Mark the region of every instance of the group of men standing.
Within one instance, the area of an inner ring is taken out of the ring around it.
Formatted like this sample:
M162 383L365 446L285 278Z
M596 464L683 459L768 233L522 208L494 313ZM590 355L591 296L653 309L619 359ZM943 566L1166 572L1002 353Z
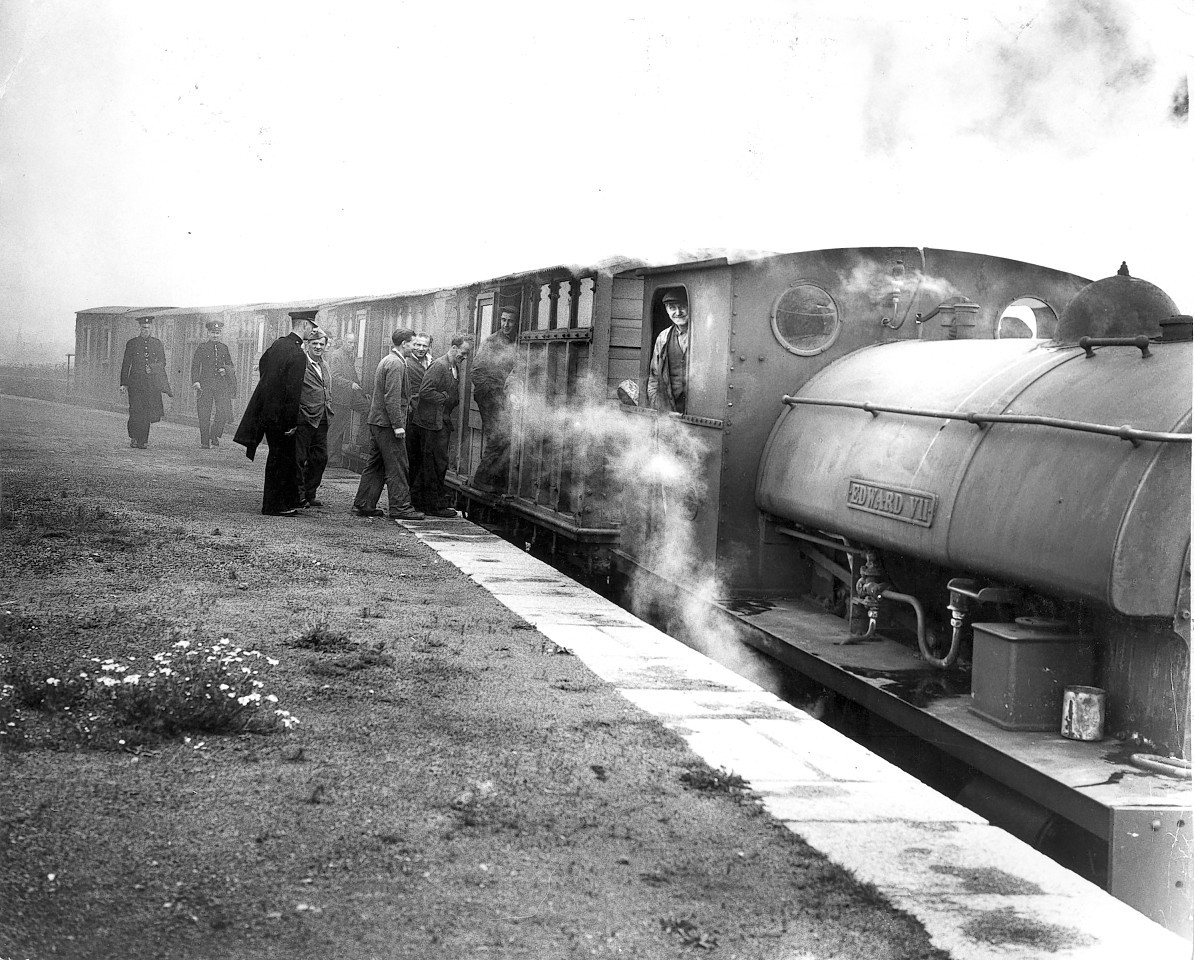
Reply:
M456 517L446 485L453 412L459 401L461 365L473 355L472 336L454 335L444 355L433 361L430 356L431 338L404 328L393 332L391 349L377 367L370 394L361 383L356 358L356 335L349 332L331 357L324 357L329 338L316 324L317 310L291 311L291 330L265 350L259 361L260 378L233 438L252 461L263 438L268 445L262 505L263 515L292 516L305 507L322 506L317 493L328 462L341 465L340 454L353 411L368 414L365 462L352 508L357 516L387 516L396 520ZM507 381L514 367L517 310L501 308L499 329L485 340L473 369L474 392L481 418L485 446L472 483L484 492L504 489L508 469L510 443ZM231 415L231 400L237 396L235 366L228 346L221 341L223 321L206 322L207 338L195 351L190 369L202 448L218 447ZM149 424L161 420L165 356L163 344L149 334L153 317L144 317L139 336L127 342L120 384L128 393L130 446L147 447ZM387 490L388 512L377 508L383 487Z
M292 516L305 507L322 505L316 495L327 461L327 435L332 412L330 367L322 355L328 339L315 322L316 310L290 312L291 331L273 342L259 360L260 379L246 408L233 439L245 447L248 458L253 459L263 438L269 447L265 470L262 514L277 516Z
M404 328L393 333L391 349L377 366L370 395L360 383L356 368L355 335L348 334L331 362L323 358L328 339L315 323L316 311L292 311L290 333L278 339L260 356L260 378L234 437L252 460L262 439L268 443L262 507L263 515L292 516L305 507L322 505L316 494L331 452L337 455L352 411L367 412L368 437L364 467L353 505L354 514L403 520L455 516L445 484L452 412L459 400L460 364L472 354L472 337L454 336L445 355L434 361L429 360L430 338ZM384 486L388 494L388 515L376 507Z
M387 515L377 507L383 486L387 490L388 515L393 520L417 520L429 516L444 518L457 517L444 482L448 465L452 414L459 401L460 365L472 355L472 338L464 334L453 337L445 354L433 362L427 359L431 340L403 327L392 334L390 351L379 363L374 379L372 400L367 420L369 431L366 459L352 507L354 514L367 517Z

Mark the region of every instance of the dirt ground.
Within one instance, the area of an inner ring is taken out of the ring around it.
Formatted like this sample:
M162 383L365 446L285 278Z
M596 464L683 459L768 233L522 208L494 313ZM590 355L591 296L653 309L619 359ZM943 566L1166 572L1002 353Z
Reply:
M681 740L636 709L399 526L349 515L355 476L335 470L320 493L327 506L290 519L259 515L262 470L233 445L202 451L192 426L155 424L147 451L128 448L123 416L0 396L0 668L69 671L97 657L149 657L183 636L202 644L224 638L280 661L263 674L266 685L301 722L294 730L85 747L33 715L23 744L10 738L0 758L0 957L153 958L581 957L942 958L919 925L826 861L764 813L748 792L719 790ZM296 645L319 626L347 641L327 650Z

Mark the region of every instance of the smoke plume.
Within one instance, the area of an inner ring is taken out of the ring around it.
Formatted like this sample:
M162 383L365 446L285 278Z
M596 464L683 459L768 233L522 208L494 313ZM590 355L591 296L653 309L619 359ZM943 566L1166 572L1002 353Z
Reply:
M632 611L642 619L661 625L668 633L765 688L776 691L781 687L774 664L739 641L728 621L712 612L712 603L726 594L713 563L712 544L698 544L696 519L708 510L709 446L690 425L671 415L648 415L608 397L606 382L594 377L577 377L565 398L541 389L548 372L534 368L523 371L533 388L511 390L512 418L522 447L540 450L572 466L561 474L561 501L582 487L596 500L598 490L604 491L605 507L620 526L620 547L638 562L627 591Z

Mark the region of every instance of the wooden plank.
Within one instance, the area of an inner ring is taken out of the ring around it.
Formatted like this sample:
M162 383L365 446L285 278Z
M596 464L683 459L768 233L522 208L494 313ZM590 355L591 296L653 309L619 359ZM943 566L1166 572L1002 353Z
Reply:
M615 327L611 331L610 344L611 354L616 349L626 349L641 350L641 339L642 335L641 330Z
M641 322L642 314L642 303L641 299L615 297L611 302L611 316L619 318Z
M608 379L615 384L627 379L637 379L640 371L638 359L617 359L611 356Z
M626 276L614 276L613 281L613 294L615 298L636 298L641 302L645 282L642 278Z

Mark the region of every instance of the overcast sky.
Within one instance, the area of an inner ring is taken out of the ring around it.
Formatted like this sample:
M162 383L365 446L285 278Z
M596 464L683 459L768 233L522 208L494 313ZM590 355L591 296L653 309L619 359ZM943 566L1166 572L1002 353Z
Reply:
M0 0L0 358L11 357L18 341L71 349L75 309L106 305L205 305L376 294L443 285L561 262L591 262L616 253L659 259L685 248L724 247L779 251L889 243L974 250L1048 264L1094 278L1113 274L1121 260L1194 311L1192 149L1183 101L1194 32L1194 0L974 0L970 2L838 0L560 3L283 3L110 0Z

